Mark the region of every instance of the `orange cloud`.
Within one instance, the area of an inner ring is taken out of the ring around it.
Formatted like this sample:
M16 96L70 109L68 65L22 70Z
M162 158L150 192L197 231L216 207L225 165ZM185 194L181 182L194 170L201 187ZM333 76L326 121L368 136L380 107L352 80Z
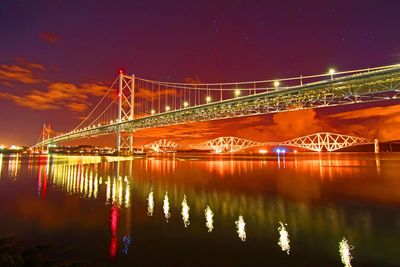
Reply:
M355 110L351 111L338 113L330 116L330 117L340 119L356 119L369 118L383 116L389 116L395 114L400 114L400 105L392 105L394 106L379 107L375 107L364 109Z
M100 84L88 84L76 85L69 83L55 82L47 85L47 91L43 91L35 89L22 96L9 93L0 93L0 98L11 100L18 105L37 110L48 110L66 108L72 111L78 112L86 110L88 106L87 103L88 96L96 96L103 95L108 88Z
M4 84L11 86L13 82L19 82L25 84L36 84L41 82L43 80L37 75L36 70L44 71L45 67L42 65L25 61L21 61L19 65L10 65L0 64L0 80Z
M60 39L60 38L57 34L49 32L42 32L40 35L41 39L49 43L57 43Z
M317 113L313 110L301 110L299 111L285 112L272 115L272 124L268 123L267 116L260 116L256 125L246 127L242 127L238 122L239 127L236 133L236 136L252 140L261 141L278 141L290 139L297 137L302 136L329 129L327 123L322 119L317 118ZM261 123L263 119L265 123Z
M400 140L400 105L395 105L382 107L374 107L338 113L328 117L343 120L355 120L356 122L352 124L346 124L346 131L350 134L372 139L377 138L383 141L394 140Z
M212 122L199 122L195 123L189 123L182 125L176 125L165 127L154 128L150 129L146 129L135 132L135 137L139 139L138 145L142 145L161 139L175 140L184 145L198 143L202 142L206 138L215 136L219 134L219 129L214 126Z

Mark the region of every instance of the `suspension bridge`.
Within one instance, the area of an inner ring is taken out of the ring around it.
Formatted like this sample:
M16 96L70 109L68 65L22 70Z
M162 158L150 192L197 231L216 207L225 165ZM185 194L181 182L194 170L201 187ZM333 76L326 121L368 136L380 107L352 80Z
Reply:
M39 148L58 143L95 136L111 134L116 134L116 148L118 152L125 151L132 152L134 132L143 129L195 122L216 120L305 109L349 105L361 103L398 99L400 92L400 64L387 66L339 72L331 70L327 73L323 74L280 79L244 82L222 83L202 83L198 82L178 83L151 80L128 75L121 72L98 103L80 124L69 132L52 137L46 136L32 148Z

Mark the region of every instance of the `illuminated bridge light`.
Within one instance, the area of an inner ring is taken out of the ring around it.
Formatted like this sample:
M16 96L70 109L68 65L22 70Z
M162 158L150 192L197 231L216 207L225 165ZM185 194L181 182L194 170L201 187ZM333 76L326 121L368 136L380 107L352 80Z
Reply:
M286 251L286 252L289 256L290 248L290 244L289 246L290 241L289 239L289 235L283 223L281 222L279 222L280 226L278 228L279 236L280 234L278 245L281 247L282 251ZM287 225L286 223L285 225Z
M185 108L189 106L189 104L186 100L183 104L183 105Z
M354 247L348 244L348 241L343 237L342 241L339 242L339 250L341 258L341 260L344 265L344 267L351 267L351 261L353 257L351 256L350 249L351 251Z
M235 97L239 97L241 93L240 90L239 91L238 89L234 91L234 93Z
M275 88L279 88L278 87L280 84L280 82L278 81L274 81L274 83L273 83Z
M211 102L211 97L209 96L206 97L206 101L207 103Z
M245 223L242 215L240 215L235 223L237 230L238 235L241 240L244 241L246 240L246 232L245 227L246 223Z
M212 232L213 228L214 229L213 225L214 219L213 221L214 214L208 205L205 210L206 226L208 230L208 232Z
M165 109L166 111L170 111L170 106L166 106Z

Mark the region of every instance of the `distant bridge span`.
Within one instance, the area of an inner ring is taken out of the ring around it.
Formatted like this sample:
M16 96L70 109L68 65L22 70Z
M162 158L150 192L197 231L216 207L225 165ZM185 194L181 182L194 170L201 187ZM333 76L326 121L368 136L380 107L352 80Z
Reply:
M248 148L262 146L291 146L318 152L325 151L332 152L343 148L366 144L372 144L373 141L364 138L327 132L321 132L281 142L259 142L233 137L220 137L206 142L198 146L200 149L200 147L214 150L217 153L231 153Z
M219 137L197 145L189 146L192 148L212 150L217 153L233 153L242 150L254 147L267 146L288 146L300 148L317 152L327 151L328 152L332 152L343 148L374 143L374 141L363 138L348 135L326 132L320 132L280 142L261 142L249 140L231 136L225 137ZM164 152L170 150L174 150L180 146L178 143L164 139L163 139L144 145L144 148L157 152Z
M121 73L106 94L85 119L74 129L64 134L43 140L33 147L40 147L87 137L116 133L117 137L116 147L118 151L126 149L132 151L133 145L133 133L138 130L192 122L207 121L313 108L318 108L397 99L400 94L400 65L393 65L376 68L317 75L275 80L229 83L213 83L209 84L191 83L176 83L155 81L129 76ZM304 141L307 145L307 140L297 140L297 142ZM114 90L118 93L113 97ZM284 88L283 83L288 84ZM317 149L309 146L309 149Z

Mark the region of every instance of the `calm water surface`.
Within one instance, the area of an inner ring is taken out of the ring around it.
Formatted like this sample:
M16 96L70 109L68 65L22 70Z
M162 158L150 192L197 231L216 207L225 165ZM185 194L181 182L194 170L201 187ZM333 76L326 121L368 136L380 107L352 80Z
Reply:
M0 236L11 236L34 243L49 243L63 251L64 257L88 262L94 266L342 266L338 244L344 237L352 247L352 266L400 266L400 154L321 153L288 155L278 159L274 154L261 158L237 156L178 156L128 159L107 157L0 155Z

